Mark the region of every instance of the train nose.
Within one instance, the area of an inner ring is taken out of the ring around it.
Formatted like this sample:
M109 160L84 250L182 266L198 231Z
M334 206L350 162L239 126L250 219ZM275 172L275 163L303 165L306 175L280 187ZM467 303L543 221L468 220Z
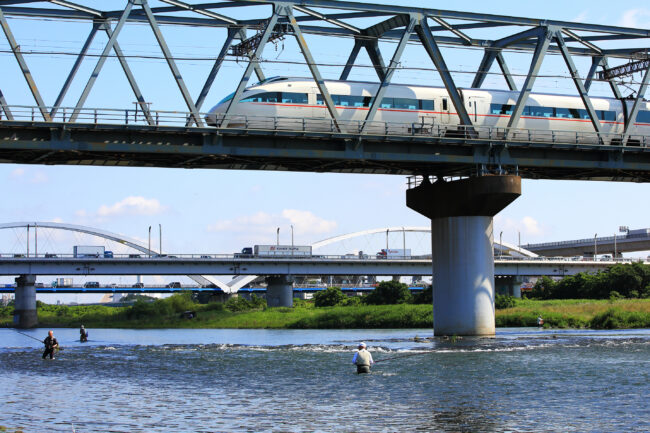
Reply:
M222 120L225 109L224 106L226 104L219 103L207 112L205 119L206 123L211 126L218 126L218 123Z

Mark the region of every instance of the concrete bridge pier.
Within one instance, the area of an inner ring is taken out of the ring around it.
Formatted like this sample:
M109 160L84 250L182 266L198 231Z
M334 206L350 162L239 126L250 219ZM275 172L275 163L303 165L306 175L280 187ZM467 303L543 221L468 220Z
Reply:
M18 328L32 328L37 326L38 322L36 306L36 292L35 287L36 275L22 275L15 279L16 284L14 309L14 326Z
M493 216L521 195L521 177L509 175L477 177L447 182L441 180L432 184L427 181L407 191L407 206L431 219L433 278L434 335L495 335L494 297Z
M277 275L275 276L269 276L266 278L267 286L266 299L268 307L293 307L293 284L294 280L293 276L287 275Z

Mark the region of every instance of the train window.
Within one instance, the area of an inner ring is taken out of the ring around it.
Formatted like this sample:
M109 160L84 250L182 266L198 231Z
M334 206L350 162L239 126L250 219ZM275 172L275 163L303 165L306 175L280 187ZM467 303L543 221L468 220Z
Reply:
M383 98L381 104L380 103L380 108L389 109L394 107L394 98Z
M616 121L616 113L617 112L613 111L601 110L603 111L598 111L598 116L600 120L609 121Z
M490 110L491 114L504 115L511 115L513 111L513 107L512 105L504 104L491 104L490 106Z
M448 111L448 100L445 98L443 98L442 101L442 110L444 111Z
M283 92L281 93L282 99L282 103L308 104L308 95L305 93L299 93Z
M418 102L416 99L406 98L394 98L394 108L398 109L415 110L418 108Z
M643 111L639 111L637 115L636 121L642 123L646 123L650 124L650 111L641 110Z
M554 117L554 109L555 108L551 107L526 106L525 109L528 109L529 113L530 116L541 117L545 117L547 118Z
M434 110L434 101L432 100L419 100L419 108L422 110Z

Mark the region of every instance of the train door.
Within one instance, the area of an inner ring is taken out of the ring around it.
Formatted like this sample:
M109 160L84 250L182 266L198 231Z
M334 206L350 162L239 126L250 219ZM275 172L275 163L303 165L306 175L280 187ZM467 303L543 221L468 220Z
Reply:
M486 104L486 98L482 97L470 96L467 101L467 106L466 104L468 115L469 115L473 125L482 125L484 117L483 114L487 111Z
M441 115L440 116L440 123L444 124L448 124L450 120L450 103L449 98L445 97L441 97L440 111Z

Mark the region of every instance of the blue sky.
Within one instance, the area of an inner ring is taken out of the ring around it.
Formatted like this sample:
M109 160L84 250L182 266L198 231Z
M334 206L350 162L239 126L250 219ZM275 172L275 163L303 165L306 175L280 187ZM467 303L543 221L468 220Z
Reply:
M386 226L427 226L428 220L405 207L405 177L394 176L133 168L26 166L0 164L2 222L22 221L55 221L92 226L146 240L148 227L162 224L164 250L182 253L235 252L244 246L275 241L275 227L281 227L282 242L290 242L290 225L294 224L296 244L306 244L335 235ZM503 240L515 243L520 232L522 243L613 235L621 224L633 228L650 227L650 187L646 184L524 180L522 197L495 217L495 233L503 232ZM650 8L645 1L627 1L623 8L604 1L489 2L459 1L452 4L427 2L427 6L477 12L650 28ZM8 19L22 49L58 52L78 50L89 29L88 24L41 22L25 19ZM147 100L153 101L155 109L185 109L167 68L162 60L132 59L131 65ZM178 57L215 57L223 40L223 32L163 27L167 42ZM110 58L85 106L131 108L134 98L116 62ZM74 58L62 55L27 55L27 61L48 106L52 104ZM0 87L10 105L34 105L11 54L1 53ZM563 63L553 55L546 60L541 73L556 76L536 83L535 92L575 93ZM307 36L317 62L343 64L352 42L344 39L327 40ZM131 54L159 54L149 28L143 25L127 27L119 40L124 50ZM226 62L203 110L208 108L233 90L244 68L240 63ZM195 60L178 63L192 95L196 98L211 63ZM474 50L445 51L450 68L468 72L476 69L482 53ZM266 60L291 61L301 58L293 41L287 40L276 49L270 44L264 56ZM440 84L437 73L407 69L396 74L395 81ZM402 63L406 68L431 67L419 48L408 46ZM96 61L87 60L64 105L72 106ZM530 56L506 53L513 73L526 73ZM287 64L264 64L267 76L287 74ZM370 68L355 68L351 78L374 79ZM11 236L0 237L0 253L16 248ZM491 76L484 87L503 88L503 78ZM459 73L455 76L460 86L468 85L472 74ZM334 79L341 68L322 68L324 76ZM92 52L100 52L106 37L97 37ZM389 59L395 44L382 45L385 59ZM594 86L594 94L608 94L604 86ZM307 75L299 68L291 67L291 75ZM0 52L8 48L3 34L0 38ZM588 63L576 61L584 74ZM109 2L83 2L100 7ZM404 1L399 4L422 5L422 2ZM359 63L368 65L368 59L360 55Z

